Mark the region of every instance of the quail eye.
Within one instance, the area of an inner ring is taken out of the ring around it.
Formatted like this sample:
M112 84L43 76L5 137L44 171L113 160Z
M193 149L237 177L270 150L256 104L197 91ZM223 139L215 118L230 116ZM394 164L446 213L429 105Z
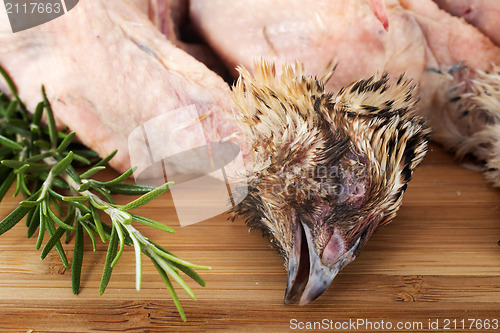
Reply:
M327 167L323 166L318 167L316 171L316 180L321 183L321 188L326 197L330 198L335 202L337 206L342 205L347 205L353 208L359 208L368 200L370 183L368 170L365 162L358 154L350 153L346 153L342 158L338 160L336 164Z
M338 186L340 190L337 196L337 204L344 204L356 207L360 207L367 201L368 197L368 184L366 176L359 176L352 173L348 173L342 178L341 182Z

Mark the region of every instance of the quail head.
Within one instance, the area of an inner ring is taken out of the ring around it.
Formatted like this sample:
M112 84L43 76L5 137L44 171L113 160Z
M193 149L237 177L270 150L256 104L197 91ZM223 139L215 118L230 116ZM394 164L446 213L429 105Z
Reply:
M300 305L306 304L320 296L329 286L339 271L354 259L377 228L386 224L395 216L414 169L422 160L426 152L429 132L424 119L414 114L415 100L413 96L414 87L403 75L390 82L388 74L357 81L335 93L323 91L325 84L333 74L335 66L331 63L320 78L306 75L301 64L283 66L280 74L276 73L275 66L263 60L257 60L252 76L245 68L239 68L240 76L234 88L234 99L241 112L238 121L252 144L252 164L247 176L248 196L231 212L236 216L242 216L250 227L261 229L284 259L289 274L284 303L290 304L300 295Z

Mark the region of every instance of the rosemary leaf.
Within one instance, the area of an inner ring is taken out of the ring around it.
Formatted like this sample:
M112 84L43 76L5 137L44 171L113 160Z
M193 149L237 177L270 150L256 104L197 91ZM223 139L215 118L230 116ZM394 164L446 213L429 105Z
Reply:
M14 171L15 174L24 174L29 168L29 164L24 164L23 166L15 170Z
M2 135L0 135L0 144L4 146L15 150L19 150L23 149L23 146L14 141L11 140L7 138Z
M54 166L52 170L52 174L55 176L59 175L60 174L66 170L70 165L74 157L74 155L72 151L70 151L66 157L65 157Z
M17 110L16 109L18 105L18 102L15 100L14 100L10 102L7 108L5 115L6 118L10 118L14 117Z
M188 267L178 264L175 262L171 262L171 264L180 270L187 275L201 286L204 287L206 286L206 282L202 279L200 275L193 270L192 268ZM162 251L171 255L173 255L173 254L164 248L157 244L153 242L151 242L154 246Z
M6 122L6 125L11 125L9 126L8 127L8 131L14 134L18 134L25 137L29 135L30 134L30 130L29 130L24 127L20 127L13 123L13 120L11 120Z
M42 250L41 255L41 257L42 261L58 242L60 243L60 238L64 235L65 229L61 227L59 227L47 242Z
M54 196L49 196L50 201L52 204L52 205L56 210L59 215L63 216L64 214L64 212L61 207L57 200Z
M59 239L58 239L55 244L54 246L60 258L63 265L66 269L69 269L69 264L65 253L62 247L62 245ZM52 222L49 218L47 218L46 222L46 228L48 233L51 238L56 234L56 230L53 223ZM60 235L62 236L64 232ZM50 209L47 210L50 211Z
M31 208L27 207L19 206L0 222L0 235L1 235L16 225L23 217L27 215Z
M9 126L8 129L18 134L29 134L29 124L26 120L15 118L9 118L11 119L6 119L6 124ZM25 139L26 138L20 137L21 138L17 138L21 140Z
M58 152L62 152L71 144L74 139L76 133L74 132L70 132L63 140L59 145L56 150Z
M89 160L94 160L99 158L99 156L95 151L88 149L78 149L77 147L73 147L72 151L76 154L77 154L84 157ZM72 146L75 146L75 144L72 144ZM85 147L84 147L82 148L87 148Z
M114 267L120 258L124 249L124 235L123 230L119 223L113 223L113 225L116 230L119 240L119 249L116 256L111 264L111 267Z
M141 249L141 245L138 239L137 240L137 236L132 233L131 232L130 236L133 242L134 246L136 261L136 289L139 291L141 289L142 279L142 260Z
M4 160L0 162L9 168L18 169L22 167L27 164L28 165L29 165L28 171L33 172L37 172L44 171L48 170L51 167L45 164L30 162L23 161L9 160Z
M27 234L27 238L31 238L40 225L40 208L38 205L34 210L33 214L29 222Z
M144 205L148 203L167 191L173 184L173 182L169 182L165 184L160 186L153 190L143 195L137 199L121 207L122 210L126 211L135 209Z
M73 223L79 221L77 220L76 219L76 210L74 206L69 206L68 209L66 216L64 220L64 223L68 225L73 226ZM65 235L65 242L66 244L69 243L69 240L71 236L71 230L66 230Z
M53 222L54 222L64 229L69 230L75 230L75 228L67 224L66 224L62 221L54 214L50 208L47 209L50 218L51 218Z
M29 210L27 214L25 219L25 223L26 227L30 227L29 226L31 223L31 221L36 210L36 206L35 208Z
M129 195L140 195L145 194L156 189L158 187L153 185L136 184L124 183L121 183L117 184L107 185L106 187L111 193Z
M35 111L32 118L32 124L37 125L40 123L42 116L44 107L44 103L43 101L38 103L35 109Z
M12 170L5 179L4 177L3 183L0 186L0 203L8 191L16 177L16 175Z
M75 240L74 251L71 269L72 289L73 292L76 296L79 292L82 266L84 253L84 239L82 223L77 222L76 227Z
M16 197L20 191L22 186L22 180L25 179L21 177L23 176L19 174L16 174L16 186L14 191L14 195L12 196Z
M106 257L100 285L99 290L99 295L103 294L109 282L113 268L111 264L114 259L116 255L118 244L118 237L115 229L113 227L112 231L111 236L108 247L108 251Z
M39 205L41 200L39 201L34 201L24 200L24 201L19 202L20 206L27 207L27 208L34 207L38 205Z
M46 95L45 87L42 84L42 90L41 88L42 95L47 117L47 121L50 140L52 150L53 148L54 150L57 146L58 136L58 132L55 123L55 121L52 109Z
M66 197L62 197L62 200L69 203L83 203L88 201L89 199L88 197L84 196L72 196L74 197L64 196Z
M174 262L181 266L199 269L203 269L206 270L210 269L210 267L193 264L184 260L180 259L173 255L169 253L165 252L160 249L153 246L151 249L157 254L163 257L169 261L170 262Z
M49 150L50 148L51 150L51 146L49 142L42 140L36 140L32 143L34 143L34 145L40 148Z
M191 298L191 299L196 300L196 297L191 289L184 281L180 275L171 267L170 263L167 262L160 259L155 253L151 252L150 252L155 262L157 262L163 270L179 284Z
M96 166L98 167L94 167L86 171L79 175L81 179L86 179L91 177L93 176L100 171L101 171L107 168L104 166Z
M78 221L82 221L91 219L91 217L92 217L90 213L88 213L84 215L77 218L76 220Z
M75 161L79 162L84 165L90 165L91 163L88 159L71 151L72 154Z
M94 181L86 181L81 184L77 190L79 192L84 192L88 190L92 187L92 182Z
M126 172L121 175L110 181L100 183L104 186L120 183L128 179L133 173L136 169L136 167L129 168Z
M16 100L18 102L19 106L20 113L23 119L27 119L27 111L24 105L21 101L18 95L17 90L17 89L7 73L4 68L0 66L0 74L4 79L12 94Z
M90 183L92 188L97 192L103 196L110 204L114 204L115 202L113 198L111 196L109 190L106 189L99 186L93 185L96 183Z
M61 201L67 202L70 205L81 210L84 213L90 213L90 209L88 208L84 205L79 202L79 200L83 200L81 201L84 202L88 201L88 198L84 197L84 199L75 199L81 197L67 197L63 196L55 191L51 189L49 189L49 193L56 198Z
M78 184L82 183L81 182L81 179L80 179L78 174L73 167L73 166L70 165L65 171L66 173L72 180Z
M46 152L34 155L27 159L26 158L26 162L35 162L40 161L48 157L53 156L53 152L49 151L50 152Z
M97 232L101 239L104 243L106 242L106 238L103 227L103 224L99 216L99 214L95 206L91 205L90 204L90 209L96 228Z
M206 283L198 273L193 269L189 267L184 266L175 262L171 262L172 265L180 270L184 273L201 286L204 287L206 286Z
M130 213L134 221L138 222L151 227L167 232L171 233L175 233L174 229L168 226L158 222L142 216L136 214Z
M93 252L97 251L96 250L96 243L94 235L91 229L87 226L86 221L83 221L80 223L86 231L91 239L92 244L93 248Z
M105 210L109 208L109 206L104 203L104 204L100 201L96 200L96 196L92 197L89 197L92 208L93 207L100 210Z
M40 207L42 206L38 206L39 208L39 217L40 223L39 232L37 240L35 247L36 250L39 250L44 237L46 225L47 223L47 218L44 214L41 208Z
M186 316L178 297L176 292L172 285L171 281L170 280L165 272L159 265L150 255L146 253L153 263L155 267L159 273L164 283L167 288L175 305L182 320L185 321L187 320Z
M101 161L94 165L95 167L102 166L106 166L111 159L116 155L117 151L118 150L115 150L112 152L107 156L101 160Z

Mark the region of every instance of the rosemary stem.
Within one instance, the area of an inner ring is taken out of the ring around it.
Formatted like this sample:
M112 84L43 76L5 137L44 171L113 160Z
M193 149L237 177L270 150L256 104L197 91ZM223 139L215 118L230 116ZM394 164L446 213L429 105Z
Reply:
M54 177L52 171L53 170L51 170L48 175L46 180L44 182L42 188L42 190L38 199L40 200L44 198L46 195L52 183Z
M132 240L134 246L136 259L136 289L141 290L142 273L141 244L150 247L151 243L136 229L128 223L124 222L131 219L130 214L112 206L93 193L87 190L78 193L83 196L88 196L91 202L93 202L99 206L105 207L104 212L109 215L113 222L118 223L127 230ZM61 175L68 184L71 189L77 190L80 186L65 172Z

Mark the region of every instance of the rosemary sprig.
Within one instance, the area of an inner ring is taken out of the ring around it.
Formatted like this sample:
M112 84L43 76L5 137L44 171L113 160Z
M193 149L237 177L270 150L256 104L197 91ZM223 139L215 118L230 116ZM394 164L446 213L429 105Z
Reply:
M210 269L184 261L144 236L133 225L133 221L173 234L173 229L156 221L128 212L146 204L168 190L173 183L167 183L161 186L141 185L124 182L134 173L133 168L112 180L103 182L91 178L103 169L116 152L92 164L97 158L97 153L74 144L75 132L57 131L51 106L42 87L42 101L38 105L33 114L29 114L17 94L16 87L4 69L0 67L0 73L11 89L12 99L0 91L0 203L11 186L15 185L14 197L20 193L25 197L13 211L0 222L0 236L26 217L27 237L33 237L38 229L35 249L40 249L47 233L49 237L41 251L42 260L55 248L65 268L70 267L61 239L64 234L67 242L73 232L75 240L71 268L73 293L78 294L83 263L85 233L90 239L96 251L96 233L103 243L109 242L99 292L103 294L109 282L113 269L121 257L125 245L134 246L136 262L136 289L141 289L142 271L142 252L151 259L168 289L181 317L185 321L186 317L170 279L178 283L192 299L196 300L195 295L179 273L181 271L200 285L205 287L205 282L193 269ZM113 199L113 194L142 195L125 205L117 205ZM101 213L108 216L109 223L101 219ZM43 111L46 117L47 125L41 122Z

